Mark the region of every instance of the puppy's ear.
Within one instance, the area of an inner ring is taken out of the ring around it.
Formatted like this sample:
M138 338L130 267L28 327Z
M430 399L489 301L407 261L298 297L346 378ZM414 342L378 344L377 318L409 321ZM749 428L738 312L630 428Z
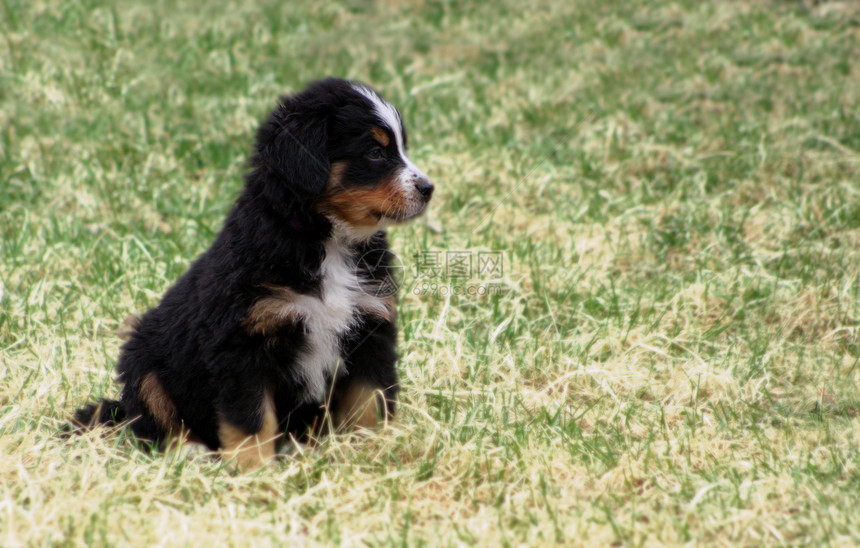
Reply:
M258 151L257 158L261 166L273 172L280 182L290 189L306 195L317 196L325 190L329 179L330 167L327 146L327 126L325 113L319 109L306 110L289 99L285 99L281 105L261 127L258 136Z

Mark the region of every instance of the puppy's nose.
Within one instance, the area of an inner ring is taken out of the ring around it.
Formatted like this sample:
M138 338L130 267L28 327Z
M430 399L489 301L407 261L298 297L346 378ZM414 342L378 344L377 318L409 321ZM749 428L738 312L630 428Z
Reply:
M429 200L434 190L434 185L428 180L424 179L416 183L416 190L426 199L424 200Z

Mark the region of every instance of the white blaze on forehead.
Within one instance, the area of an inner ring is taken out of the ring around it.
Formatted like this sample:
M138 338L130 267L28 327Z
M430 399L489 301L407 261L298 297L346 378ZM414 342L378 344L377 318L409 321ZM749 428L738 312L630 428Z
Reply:
M359 93L370 101L374 108L374 112L389 128L394 135L398 152L405 165L404 169L400 172L400 180L404 182L413 181L420 179L427 179L426 175L410 161L405 152L403 133L402 120L395 107L371 89L366 86L358 84L353 84L353 88Z
M393 106L371 89L365 86L358 84L353 84L353 88L372 103L374 111L381 120L387 125L394 135L398 150L402 156L405 156L404 146L402 132L402 124L401 119L397 111Z

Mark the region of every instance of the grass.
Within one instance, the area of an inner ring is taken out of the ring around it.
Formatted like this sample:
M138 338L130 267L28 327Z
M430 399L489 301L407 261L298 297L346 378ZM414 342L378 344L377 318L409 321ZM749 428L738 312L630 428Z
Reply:
M0 534L1 545L488 545L854 545L860 543L860 390L860 147L859 10L850 2L613 2L544 0L525 8L519 2L229 2L130 2L3 0L0 10ZM338 437L256 473L238 474L217 460L142 452L122 430L63 440L57 434L66 417L87 398L114 394L115 329L128 313L150 307L193 258L210 244L239 188L255 126L279 96L327 73L369 81L403 110L414 159L438 184L432 212L424 221L390 231L393 245L405 263L400 307L402 410L392 428L357 444ZM503 252L504 272L458 280L427 276L427 253Z

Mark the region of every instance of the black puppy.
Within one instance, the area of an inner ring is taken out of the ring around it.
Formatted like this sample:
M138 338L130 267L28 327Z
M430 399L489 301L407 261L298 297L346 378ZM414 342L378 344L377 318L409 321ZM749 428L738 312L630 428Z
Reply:
M275 453L277 440L285 433L301 440L327 412L336 427L354 424L371 426L394 413L398 386L394 295L389 292L392 256L382 227L410 220L424 212L435 187L406 156L406 135L399 112L368 85L331 78L314 83L297 96L285 98L259 129L245 186L214 243L166 293L159 304L134 322L116 366L123 387L118 401L108 400L79 409L74 420L80 426L127 421L137 437L164 443L176 437L201 443L244 465L259 465Z

